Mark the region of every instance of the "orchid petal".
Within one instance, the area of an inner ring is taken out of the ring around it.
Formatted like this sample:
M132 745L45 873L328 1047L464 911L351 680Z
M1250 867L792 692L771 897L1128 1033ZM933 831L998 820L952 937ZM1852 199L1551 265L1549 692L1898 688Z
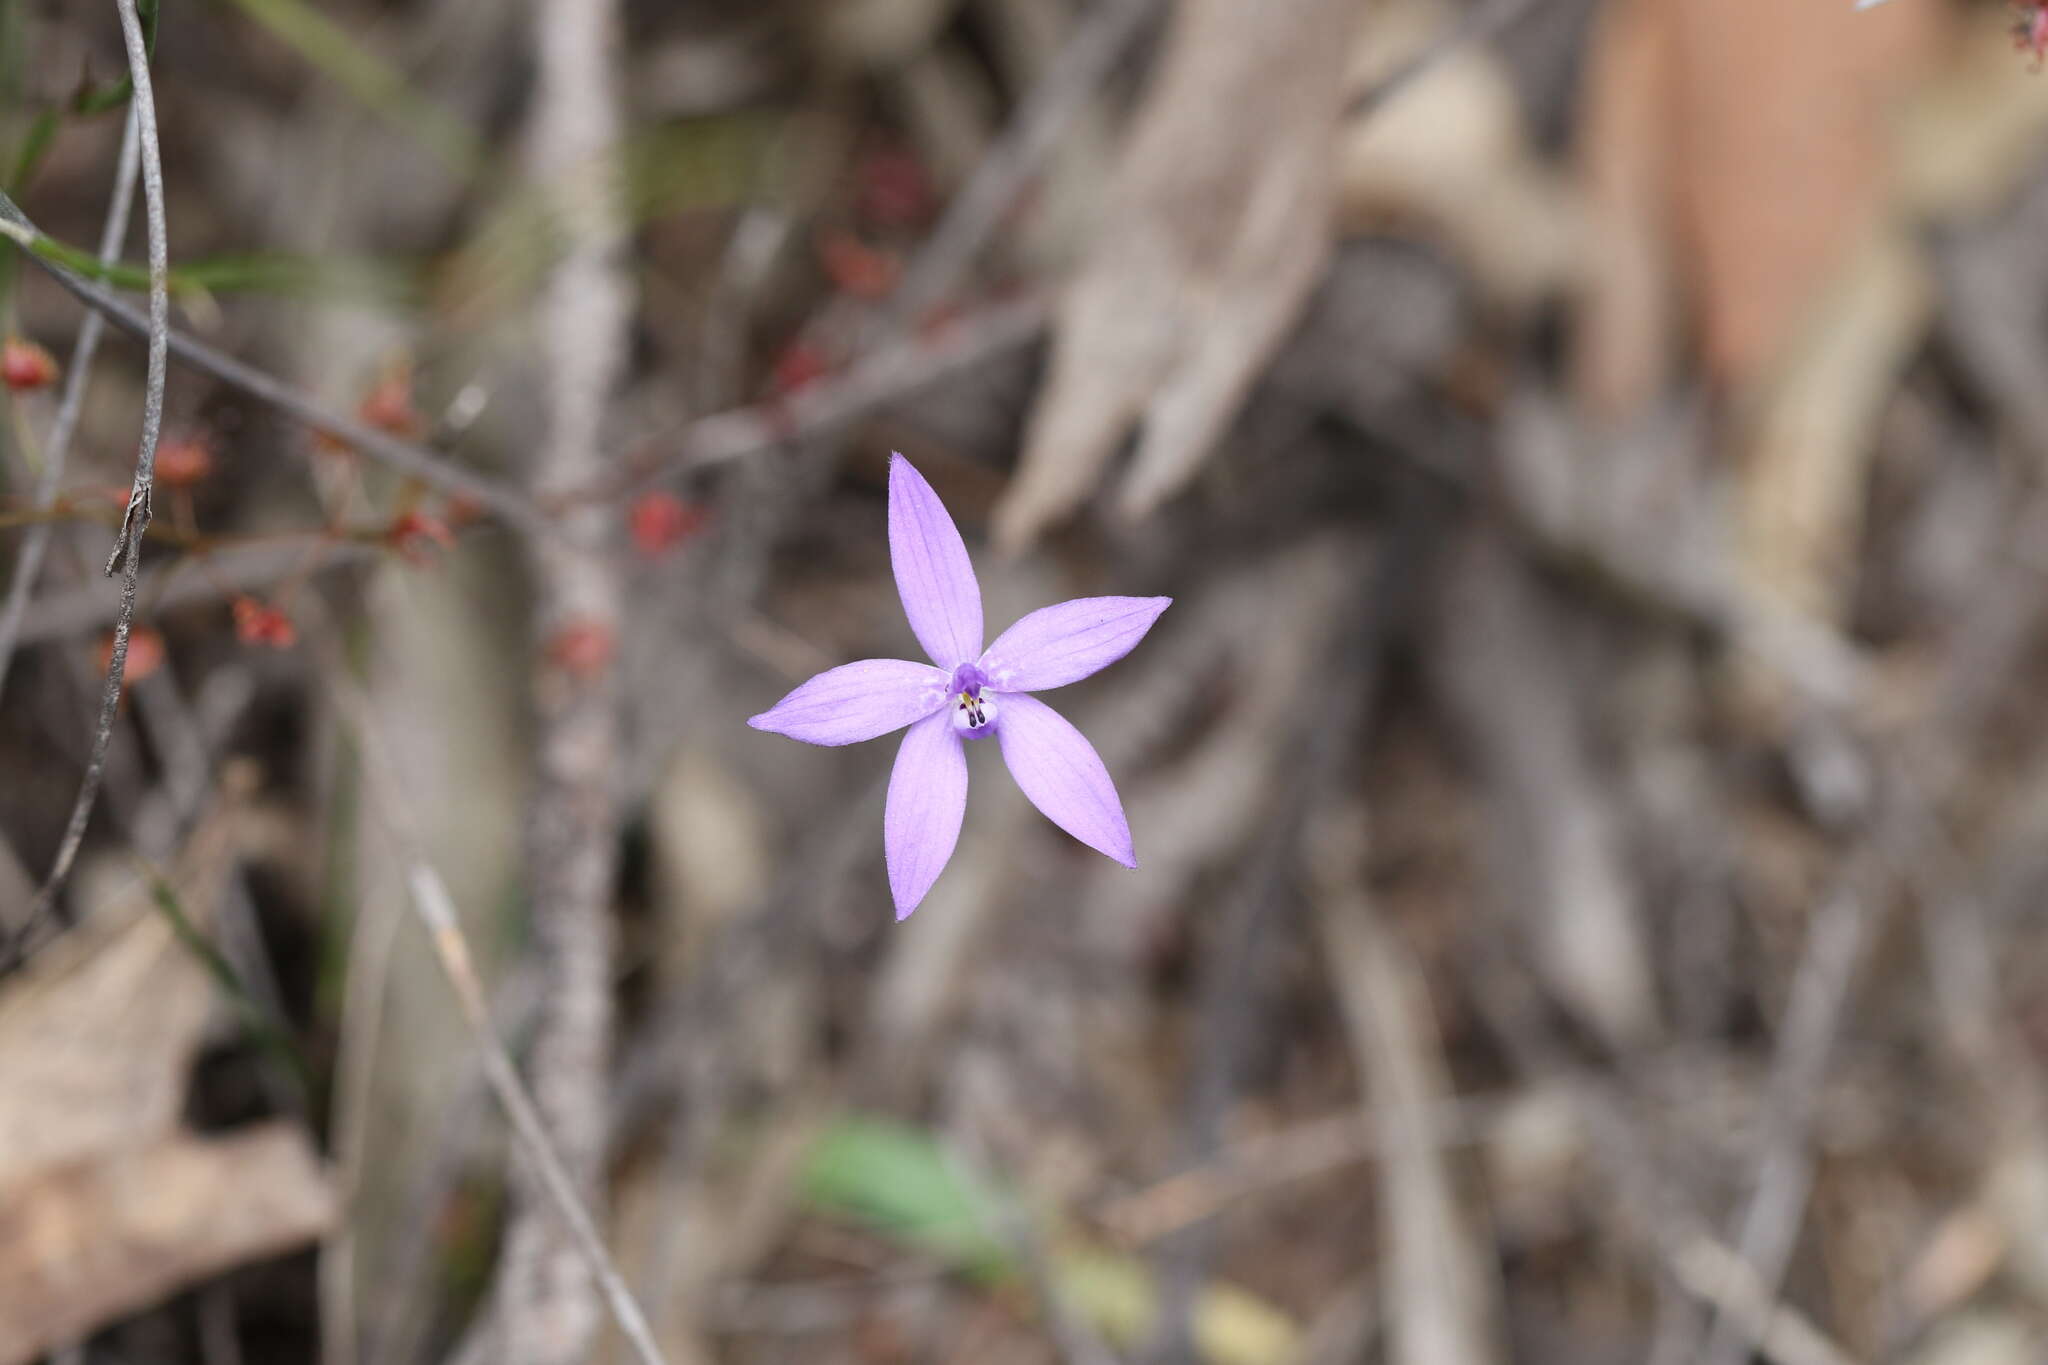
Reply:
M996 727L1003 757L1019 787L1043 815L1076 839L1128 868L1136 867L1130 832L1118 795L1103 763L1087 739L1053 709L1026 693L1003 693Z
M867 740L898 729L933 713L944 705L949 674L928 665L905 660L873 659L850 663L816 675L791 692L768 711L748 719L752 728L782 734L815 745L838 746Z
M978 664L998 691L1031 692L1061 687L1087 677L1130 653L1173 599L1166 597L1094 597L1069 600L1027 614L1002 633L982 656Z
M983 614L978 584L962 538L947 511L926 480L900 454L892 457L889 482L888 525L892 565L905 613L918 640L935 664L949 670L978 656L983 640Z
M953 729L949 714L941 712L914 723L904 736L892 772L885 805L885 859L898 921L907 918L923 899L952 856L962 827L968 784L968 772L963 746Z

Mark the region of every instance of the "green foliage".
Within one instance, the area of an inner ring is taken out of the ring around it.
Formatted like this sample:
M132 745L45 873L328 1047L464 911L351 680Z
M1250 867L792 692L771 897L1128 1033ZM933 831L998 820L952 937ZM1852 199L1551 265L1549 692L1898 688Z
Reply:
M133 94L133 77L125 72L118 81L107 87L97 88L85 83L67 105L69 112L83 116L91 116L125 108ZM156 52L160 7L159 0L137 0L136 13L143 28L146 51L152 63Z
M830 1125L817 1139L802 1170L802 1193L815 1209L854 1221L933 1256L982 1280L999 1280L1011 1272L1010 1256L996 1234L998 1208L993 1195L973 1182L929 1135L913 1128L875 1119L849 1117Z
M557 216L564 196L616 195L633 227L667 215L732 205L769 194L780 171L778 153L785 130L780 120L754 114L691 119L632 132L610 153L585 166L568 169L555 183L519 183L484 216L476 232L436 270L435 295L439 312L462 326L481 326L528 298L557 258L564 240Z
M215 945L189 918L172 887L159 876L150 879L151 897L182 946L202 964L241 1017L252 1040L276 1064L282 1074L288 1078L303 1103L310 1090L311 1069L280 1021L273 1019L255 999L233 967Z
M482 145L475 133L444 108L415 91L404 76L337 23L303 0L232 0L246 16L293 49L299 57L348 92L367 109L414 136L449 169L467 175L478 171L486 162Z
M83 81L77 91L61 105L43 110L37 115L17 152L7 182L8 191L18 196L32 178L48 151L65 117L91 117L126 108L133 93L132 75L124 73L118 80L104 85ZM137 14L143 26L146 46L153 59L156 49L160 9L159 0L138 0Z
M1000 1232L1003 1197L975 1180L931 1135L901 1124L854 1115L828 1125L815 1141L800 1174L800 1193L812 1210L852 1221L939 1260L987 1286L1020 1280L1022 1269ZM1104 1335L1125 1346L1146 1341L1156 1325L1159 1298L1149 1268L1137 1258L1095 1248L1063 1247L1050 1254L1051 1274L1060 1293ZM1300 1342L1294 1324L1270 1304L1230 1285L1206 1286L1195 1307L1194 1328L1197 1347L1212 1365L1275 1365L1293 1358Z
M417 269L385 262L336 260L279 253L234 253L184 262L169 271L170 292L189 295L235 292L362 299L367 296L397 303L415 296ZM140 292L148 288L148 269L145 265L121 262L103 264L91 253L38 232L24 240L1 228L0 235L10 236L36 254L85 277L105 282L121 289Z

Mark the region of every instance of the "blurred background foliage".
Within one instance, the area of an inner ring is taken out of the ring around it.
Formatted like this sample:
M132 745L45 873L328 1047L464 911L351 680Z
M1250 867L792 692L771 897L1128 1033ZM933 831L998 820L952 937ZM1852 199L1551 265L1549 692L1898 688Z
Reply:
M600 506L624 606L614 631L543 638L518 527L199 368L174 368L143 593L104 795L57 934L0 985L0 1363L466 1359L500 1265L513 1153L445 980L405 907L407 839L446 879L508 1045L529 1052L552 984L529 912L523 816L549 671L616 673L615 1036L604 1092L601 1226L670 1361L1483 1365L1506 1360L2024 1365L2048 1354L2048 557L2048 95L2039 7L1949 0L1055 0L627 0L614 67L624 133L588 163L535 172L530 7L473 0L209 0L141 9L154 37L176 328L457 469L511 488L535 465L550 381L544 297L573 243L563 204L612 202L629 232L627 372L604 415L607 480L541 500L541 516ZM0 674L0 931L17 928L56 849L90 741L116 597L98 574L133 462L143 349L108 341L52 505L34 495L79 308L22 251L139 297L141 233L105 267L96 243L130 96L114 5L0 0L0 173L29 220L0 247L0 576L36 524L56 532ZM981 565L991 625L1080 593L1171 594L1177 601L1136 655L1060 699L1116 775L1139 849L1135 875L1086 854L999 782L976 782L959 855L913 919L892 924L879 839L887 747L824 751L764 738L742 723L818 668L912 648L888 571L882 491L892 449L932 479ZM398 839L342 698L360 691L401 772Z

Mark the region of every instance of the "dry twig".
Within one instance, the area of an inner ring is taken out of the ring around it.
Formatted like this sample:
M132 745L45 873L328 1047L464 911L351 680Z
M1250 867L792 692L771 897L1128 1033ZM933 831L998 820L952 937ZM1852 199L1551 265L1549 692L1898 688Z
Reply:
M138 590L141 546L150 520L154 459L162 418L167 361L168 305L168 253L161 158L146 43L133 0L117 0L133 86L131 114L139 147L148 227L150 284L148 368L142 433L127 510L104 571L111 576L119 566L122 596L91 754L51 871L31 907L25 924L0 951L0 973L18 959L41 920L49 914L76 858L104 775L107 752L117 717Z
M411 905L418 915L480 1053L486 1079L511 1121L518 1145L560 1217L575 1250L592 1274L616 1323L643 1365L667 1365L641 1311L607 1252L597 1226L492 1023L489 1007L446 883L418 851L409 832L417 828L397 772L384 745L368 700L348 677L338 657L329 659L326 673L339 710L351 724L369 778L377 793L386 831L405 861L405 879Z
M1386 1290L1391 1341L1389 1358L1405 1365L1474 1365L1502 1358L1495 1268L1488 1263L1473 1225L1460 1208L1431 1113L1449 1087L1441 1047L1419 965L1386 927L1350 868L1364 811L1339 807L1308 825L1315 916L1358 1064L1365 1075L1383 1141L1381 1238L1388 1262Z
M1867 887L1862 861L1853 853L1834 892L1816 913L1792 987L1770 1089L1772 1118L1759 1156L1757 1177L1737 1235L1736 1251L1766 1305L1775 1300L1803 1217L1813 1177L1813 1158L1806 1141L1852 977L1883 907ZM1710 1365L1736 1365L1755 1340L1757 1325L1725 1302L1721 1307L1704 1358Z
M972 177L952 200L944 216L910 266L890 306L894 321L914 318L953 290L1059 139L1061 133L1144 30L1161 0L1108 0L1088 13L1018 110L1001 137L980 160Z
M535 593L532 623L534 784L528 803L524 853L529 912L547 980L530 1060L536 1105L582 1203L600 1208L612 1026L613 926L611 904L620 837L617 772L621 726L616 651L622 616L619 571L608 544L612 521L603 505L588 503L561 512L558 536L531 539L526 546ZM535 10L534 162L542 184L561 176L572 187L553 206L567 245L544 289L540 310L547 428L529 479L537 501L593 483L604 469L601 425L626 362L631 296L621 260L626 235L623 206L604 166L620 132L617 3L545 0ZM491 1359L519 1365L569 1365L585 1356L602 1319L574 1239L552 1215L546 1188L522 1171L492 1301L480 1326Z

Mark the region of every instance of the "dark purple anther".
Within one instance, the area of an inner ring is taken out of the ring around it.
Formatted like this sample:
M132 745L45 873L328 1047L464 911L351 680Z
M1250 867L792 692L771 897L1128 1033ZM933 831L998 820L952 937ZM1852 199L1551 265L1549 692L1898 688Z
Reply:
M954 670L950 685L954 729L965 737L976 738L986 734L997 713L996 697L992 691L984 691L988 686L988 679L979 667L971 663L963 663Z

